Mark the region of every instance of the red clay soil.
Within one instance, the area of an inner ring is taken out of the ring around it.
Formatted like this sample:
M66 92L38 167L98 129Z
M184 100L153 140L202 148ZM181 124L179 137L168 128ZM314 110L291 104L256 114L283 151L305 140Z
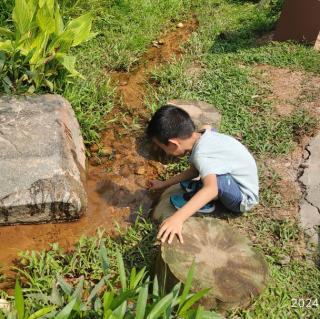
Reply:
M183 28L176 28L162 35L156 47L152 47L146 52L137 68L128 73L120 72L111 74L113 80L118 86L119 103L107 117L106 121L116 119L103 134L100 148L105 156L94 156L89 160L87 185L88 197L88 210L80 220L73 222L54 224L6 226L0 228L0 264L4 266L3 271L8 274L11 263L17 256L18 251L25 250L36 250L47 249L49 243L56 242L68 249L83 235L93 235L100 226L112 235L115 228L115 222L122 226L127 225L134 217L135 212L142 206L145 213L151 208L154 198L146 188L147 181L151 178L156 178L163 167L158 161L151 160L147 153L139 152L139 146L145 146L141 143L142 129L146 120L149 116L149 112L144 104L145 86L149 74L156 66L170 61L174 55L176 57L182 54L180 45L188 40L189 36L197 27L197 19L193 19L183 23ZM133 118L140 120L140 129L134 129L134 123ZM92 151L97 151L97 147L93 147Z

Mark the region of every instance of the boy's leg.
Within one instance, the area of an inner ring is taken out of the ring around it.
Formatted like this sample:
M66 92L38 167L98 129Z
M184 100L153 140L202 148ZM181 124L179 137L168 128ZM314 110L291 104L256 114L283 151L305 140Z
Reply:
M239 185L238 184L233 178L230 174L224 174L222 175L217 175L218 191L218 197L222 204L228 209L234 212L240 213L240 204L242 200L242 196Z

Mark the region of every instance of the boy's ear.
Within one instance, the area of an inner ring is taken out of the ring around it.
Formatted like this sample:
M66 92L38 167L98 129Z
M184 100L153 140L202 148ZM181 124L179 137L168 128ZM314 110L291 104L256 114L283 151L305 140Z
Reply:
M179 143L177 139L173 138L171 139L170 140L169 138L168 143L173 144L173 146L178 147L179 145Z

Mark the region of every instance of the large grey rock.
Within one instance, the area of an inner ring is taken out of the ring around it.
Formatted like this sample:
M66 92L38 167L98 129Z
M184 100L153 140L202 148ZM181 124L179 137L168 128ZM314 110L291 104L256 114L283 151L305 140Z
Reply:
M202 126L208 124L217 129L219 128L221 120L221 115L217 109L212 105L205 102L193 100L181 100L175 99L177 100L171 100L167 102L167 104L176 106L186 111L190 116L198 129Z
M310 154L305 164L305 168L300 180L305 186L305 193L300 205L300 221L302 226L310 237L310 241L316 244L319 240L320 212L320 133L317 136L313 138L307 148Z
M47 94L42 96L0 97L0 224L31 223L78 219L87 206L87 199L84 186L85 178L85 150L78 123L70 104L60 96Z

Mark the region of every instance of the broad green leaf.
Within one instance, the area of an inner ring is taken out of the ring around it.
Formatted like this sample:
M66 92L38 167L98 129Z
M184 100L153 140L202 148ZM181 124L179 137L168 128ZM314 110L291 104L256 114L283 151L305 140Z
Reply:
M78 76L83 79L85 78L77 71L76 72L75 66L76 58L72 56L69 56L65 54L59 53L57 53L56 56L57 60L65 67L72 76Z
M6 52L8 53L12 53L14 50L12 42L13 41L8 40L1 42L0 40L0 51Z
M95 300L94 305L94 310L95 312L99 312L99 311L102 307L102 303L100 298L98 296Z
M221 315L213 311L204 311L202 314L202 319L222 319L225 318Z
M127 306L127 301L125 300L120 306L113 311L113 315L118 319L122 319L124 316L126 312Z
M53 282L52 286L52 290L50 298L51 299L51 303L60 307L63 305L63 302L58 289L57 286L56 282Z
M87 303L90 303L93 298L98 294L101 289L105 284L105 278L103 277L95 287L94 287L89 295L88 300L87 298Z
M195 319L202 319L203 311L204 311L203 306L200 305L197 310L196 314Z
M55 307L53 306L48 306L50 307L46 307L37 311L33 314L28 317L28 319L35 319L40 318L45 315L53 311L54 309L55 311Z
M77 300L75 299L73 299L55 316L55 319L67 319L71 313L77 302Z
M114 297L114 293L112 292L106 291L103 296L103 302L104 314L109 308L110 310L110 307Z
M44 82L46 86L50 89L50 92L53 92L54 87L54 83L53 82L48 80L49 79L44 79Z
M15 307L17 311L18 317L18 319L24 319L24 308L25 308L23 295L21 287L17 278L16 281L14 292L15 302Z
M36 16L38 25L42 31L47 33L48 34L55 32L55 20L51 14L49 12L47 7L45 6L38 10L38 11Z
M161 316L163 312L165 312L167 308L171 303L173 299L173 293L171 292L156 303L156 304L152 309L146 318L147 319L155 319Z
M58 36L59 35L63 32L64 26L63 20L60 13L60 9L58 3L56 3L55 14L55 32Z
M74 32L75 36L72 46L76 46L85 41L89 39L91 29L92 21L92 14L88 13L77 18L68 23L66 30L71 30Z
M134 282L136 275L136 269L134 266L131 270L130 274L129 283L129 289L133 289L134 287Z
M102 265L102 269L105 276L109 275L108 274L109 265L108 263L108 259L106 247L104 242L101 242L100 247L100 251L99 249L101 263Z
M132 289L136 288L138 286L139 282L141 282L145 276L146 274L146 267L143 267L138 273L135 277L135 280L134 280Z
M39 0L39 7L42 8L46 2L48 0Z
M144 285L140 290L137 302L136 310L136 314L135 319L143 319L145 314L147 302L148 296L148 285Z
M5 319L3 312L0 310L0 319Z
M120 295L114 298L110 306L111 309L113 310L119 307L124 301L134 297L136 296L136 292L131 290L126 290L128 291L122 292L121 291Z
M13 32L10 30L6 28L2 27L0 27L0 37L1 35L4 36L10 37L14 36L14 32Z
M200 291L195 294L189 299L187 300L181 309L178 313L180 315L182 315L193 305L205 295L207 294L210 289L210 288L208 289L204 289Z
M153 297L153 302L154 302L158 299L159 295L159 288L158 279L156 275L154 278L153 285L153 289L152 293Z
M188 272L185 284L184 283L184 288L181 296L179 305L178 309L178 313L181 308L186 300L187 296L189 293L191 286L193 278L195 267L195 263L194 260Z
M53 14L54 8L55 0L46 0L46 5L49 10L50 13Z
M15 2L15 6L12 13L12 19L16 27L21 35L22 35L29 31L33 17L34 12L32 10L28 5L25 0L16 0Z
M66 295L70 296L72 292L72 286L67 283L61 276L57 276L57 281L60 286Z
M45 54L45 48L47 44L49 36L45 33L40 33L38 36L31 45L35 50L29 62L29 64L36 65L36 66L41 65L43 65L43 60L42 60Z
M76 288L71 296L71 299L75 298L79 300L81 300L82 293L83 291L84 279L85 278L81 277L78 283Z
M125 291L127 289L126 278L125 269L123 259L119 251L119 250L116 251L117 263L119 272L120 280L122 286L122 290Z
M72 30L67 30L69 31L65 31L58 36L50 45L48 48L48 52L59 51L60 53L64 53L68 51L71 48L75 34Z

